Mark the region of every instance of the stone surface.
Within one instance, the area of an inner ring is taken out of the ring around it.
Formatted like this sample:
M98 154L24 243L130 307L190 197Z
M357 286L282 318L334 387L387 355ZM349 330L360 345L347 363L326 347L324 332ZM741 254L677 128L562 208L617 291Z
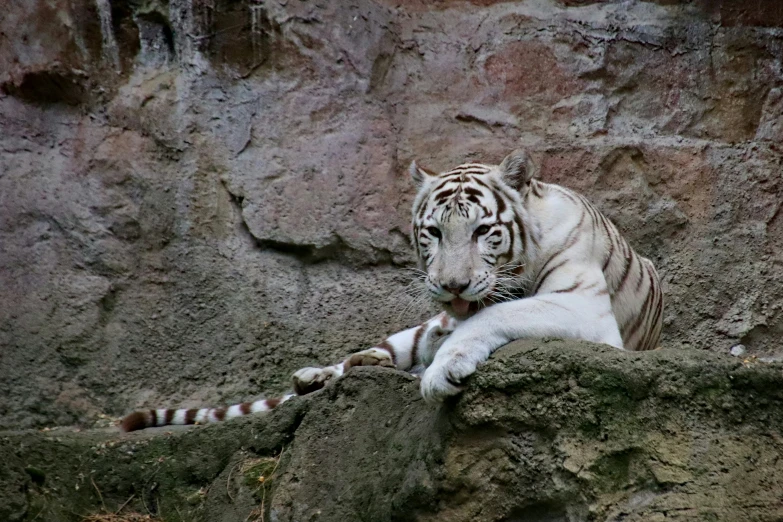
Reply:
M273 412L190 429L155 429L123 435L108 430L76 433L67 429L0 433L0 456L7 465L0 477L0 515L5 520L67 521L98 513L151 514L166 521L309 520L342 521L366 520L541 521L774 521L783 517L782 437L783 365L744 363L729 356L694 350L662 350L636 354L585 343L554 341L524 341L500 349L472 379L464 395L439 407L423 403L416 378L384 368L355 368L324 390L286 402Z
M293 1L163 0L123 2L104 0L14 0L0 22L0 426L17 428L90 422L101 413L119 415L142 405L199 405L242 400L287 389L289 375L300 366L330 363L426 316L426 307L404 298L412 259L407 242L409 206L413 192L404 168L413 157L436 170L467 160L499 161L512 147L526 146L541 165L541 177L585 192L620 226L640 252L654 260L664 278L667 303L663 344L723 352L742 342L751 356L780 357L783 328L783 187L780 142L783 132L781 11L776 2L631 2Z
M734 346L730 349L730 353L732 356L739 357L745 355L746 351L747 351L745 346L741 344L739 344Z

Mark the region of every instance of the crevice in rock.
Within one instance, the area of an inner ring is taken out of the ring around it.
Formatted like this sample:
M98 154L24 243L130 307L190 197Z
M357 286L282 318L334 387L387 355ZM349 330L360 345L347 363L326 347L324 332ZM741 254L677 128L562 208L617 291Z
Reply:
M478 108L473 110L460 111L454 117L457 121L468 124L473 124L488 131L492 132L497 129L508 129L506 128L519 129L518 123L514 117L508 114L504 114L494 110L487 110Z
M507 517L503 519L503 522L566 522L570 520L566 508L566 502L545 501L535 503L522 507L514 509Z
M267 238L260 238L253 233L244 217L243 210L244 196L232 192L225 181L221 180L222 185L228 194L232 205L236 210L242 233L261 251L272 251L293 257L304 264L312 264L331 260L354 265L397 265L392 252L387 249L373 248L369 252L356 249L347 243L337 234L333 235L329 243L322 245L318 245L307 243L298 243L283 241Z
M367 90L368 93L372 93L381 89L385 82L393 61L393 55L389 53L380 53L373 62L369 83Z
M291 243L267 239L260 238L253 234L244 217L243 208L244 196L232 192L225 181L221 180L221 183L228 194L231 202L237 213L240 227L244 235L253 242L256 247L261 250L271 250L294 257L304 262L313 262L324 258L317 258L316 253L318 249L313 245Z
M4 93L31 103L50 104L62 104L75 106L84 102L87 97L87 90L84 84L86 77L72 71L45 70L26 73L18 83L10 81L0 85L0 90Z
M174 35L168 18L164 15L157 11L151 11L137 13L134 20L138 28L140 45L140 60L144 63L151 65L162 65L176 59L176 52Z
M254 237L245 223L244 226L254 239L257 246L264 250L272 250L279 253L290 255L307 264L313 264L325 261L334 260L353 265L395 265L391 251L375 248L368 252L359 250L350 246L338 235L334 235L326 245L301 244L269 239L262 239Z
M98 324L104 328L110 321L116 306L118 295L123 289L122 285L112 284L106 294L101 297L98 302L99 308L99 313Z

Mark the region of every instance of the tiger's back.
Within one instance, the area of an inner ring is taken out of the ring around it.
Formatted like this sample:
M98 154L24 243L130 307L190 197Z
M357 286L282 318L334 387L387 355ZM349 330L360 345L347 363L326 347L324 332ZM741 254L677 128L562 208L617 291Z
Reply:
M623 347L628 350L639 351L656 349L660 338L662 326L663 296L657 271L650 260L641 256L632 248L613 223L582 195L559 185L545 183L532 179L528 198L540 200L526 202L530 207L547 206L547 198L559 198L571 206L575 223L571 233L563 243L555 246L538 268L532 294L538 293L549 269L578 245L572 238L578 237L581 241L591 243L592 248L587 249L592 261L600 263L615 318L623 340ZM583 289L578 278L573 282L574 290Z

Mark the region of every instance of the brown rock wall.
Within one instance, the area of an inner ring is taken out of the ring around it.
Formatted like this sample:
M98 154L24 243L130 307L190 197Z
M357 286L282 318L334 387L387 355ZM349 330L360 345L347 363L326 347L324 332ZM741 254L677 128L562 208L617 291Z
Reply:
M783 136L783 48L777 3L592 2L264 2L212 0L131 1L14 2L0 22L0 288L4 289L0 303L0 426L31 426L89 420L99 411L118 414L142 405L213 403L284 390L291 372L302 365L328 362L417 320L428 312L403 298L412 259L407 242L409 206L413 193L404 168L414 156L437 170L467 160L499 161L514 146L527 146L541 165L541 178L581 190L594 200L659 268L665 283L667 307L663 344L725 351L741 341L756 356L780 357L783 326L783 233L780 141Z

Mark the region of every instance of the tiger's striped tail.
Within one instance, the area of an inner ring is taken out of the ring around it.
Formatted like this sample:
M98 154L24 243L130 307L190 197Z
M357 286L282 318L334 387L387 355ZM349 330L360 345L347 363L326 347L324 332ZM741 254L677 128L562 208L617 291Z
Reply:
M270 411L280 404L295 396L293 393L279 398L265 399L233 405L227 408L177 409L154 409L134 412L124 417L120 425L121 429L126 433L151 427L159 427L171 425L183 425L200 424L223 421L223 420L255 413Z

